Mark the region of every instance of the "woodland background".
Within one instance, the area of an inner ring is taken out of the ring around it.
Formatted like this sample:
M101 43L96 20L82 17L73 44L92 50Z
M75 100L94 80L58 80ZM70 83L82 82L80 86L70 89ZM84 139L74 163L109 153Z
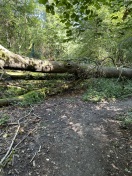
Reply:
M119 70L124 69L129 69L130 73L129 80L123 74L115 75L116 79L106 80L108 79L95 79L83 80L85 77L81 70L73 75L65 73L66 74L38 74L30 72L15 71L9 70L6 73L1 70L1 101L4 106L5 98L9 97L9 100L6 104L13 101L12 96L17 102L19 96L28 94L28 104L35 101L41 100L45 97L47 93L52 94L63 91L63 89L89 89L85 95L85 99L95 99L99 100L111 98L118 98L116 97L131 95L132 91L131 86L132 46L132 17L131 19L132 11L132 1L123 0L111 0L105 1L101 0L97 2L95 1L82 1L75 0L71 1L57 0L52 1L44 0L36 1L38 0L0 0L0 24L1 22L0 31L0 41L2 46L11 51L25 57L33 58L52 63L57 62L63 62L63 66L72 67L74 62L76 69L79 64L86 65L93 65L92 69L96 68L93 74L93 77L98 77L95 73L101 68L106 67L105 71L110 71L106 68L115 68ZM19 97L22 101L23 97Z

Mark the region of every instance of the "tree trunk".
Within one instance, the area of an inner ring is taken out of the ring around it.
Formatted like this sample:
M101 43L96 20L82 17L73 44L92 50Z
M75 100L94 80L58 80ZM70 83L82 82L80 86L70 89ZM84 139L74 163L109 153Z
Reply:
M59 74L54 74L56 73L48 74L46 72L45 76L44 74L38 75L34 75L30 74L31 72L30 73L14 74L9 74L8 72L4 74L3 73L3 77L2 75L3 80L7 81L14 80L20 80L18 79L25 80L64 80L62 79L67 80L73 80L76 78L71 74L61 74L63 73Z
M19 54L13 54L15 53L11 52L2 46L0 44L0 67L6 69L21 70L37 72L48 73L64 73L68 72L69 73L74 73L76 70L76 64L72 64L65 62L67 63L61 62L52 61L44 60L40 60L26 57L18 55Z
M7 49L0 45L0 68L3 69L21 70L37 72L48 73L72 73L76 75L76 77L109 77L107 78L124 76L132 79L132 69L128 68L124 68L108 67L98 67L93 65L79 64L74 63L69 61L60 62L56 61L40 60L35 59L22 56L15 54Z

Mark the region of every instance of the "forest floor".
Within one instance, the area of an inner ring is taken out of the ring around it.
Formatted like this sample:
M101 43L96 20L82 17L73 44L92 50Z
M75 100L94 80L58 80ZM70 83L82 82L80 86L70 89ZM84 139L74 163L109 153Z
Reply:
M8 106L0 109L0 116L6 115L10 117L7 123L1 126L0 127L0 160L4 157L12 141L14 149L11 156L4 162L5 166L1 168L1 176L75 176L127 176L131 175L131 151L132 147L131 138L132 131L128 127L128 129L121 128L118 117L124 114L130 110L132 110L132 98L128 98L123 100L117 100L113 102L105 102L95 103L82 101L82 95L70 93L68 95L54 96L47 99L40 103L27 107ZM15 132L18 128L18 119L20 123L19 133ZM13 142L13 138L16 133L16 139Z

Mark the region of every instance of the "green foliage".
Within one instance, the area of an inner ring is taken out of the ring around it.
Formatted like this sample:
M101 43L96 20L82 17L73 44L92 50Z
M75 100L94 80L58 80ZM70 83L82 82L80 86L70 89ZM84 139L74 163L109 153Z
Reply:
M131 51L131 47L124 47L124 46L120 49L122 42L129 38L131 38L132 34L131 30L132 26L132 19L131 17L132 13L131 8L132 10L132 2L119 0L121 1L114 0L102 1L104 0L94 1L88 1L80 0L82 1L77 0L73 1L65 0L67 1L60 0L46 1L40 0L40 3L46 5L46 9L50 5L54 7L55 12L59 15L60 21L65 24L66 33L67 37L63 40L68 43L64 44L65 50L64 58L67 57L74 60L78 58L82 58L86 57L94 62L101 61L105 59L105 65L126 65L126 61L128 61L127 64L129 66L132 60L131 58L132 54ZM130 43L127 40L126 43Z
M53 15L48 14L45 23L44 22L45 28L43 30L43 39L44 43L43 50L43 56L48 59L52 59L57 60L55 59L61 58L62 60L62 56L64 52L65 48L63 44L63 41L66 35L66 33L64 29L64 25L61 23L60 23L58 15L51 16Z
M117 117L117 120L121 121L121 122L120 126L121 125L120 127L126 129L127 128L132 129L131 126L132 128L132 110L129 111L123 115Z
M73 41L71 47L69 46L70 49L72 54L72 57L77 58L82 58L86 57L91 59L89 60L97 61L101 61L105 59L105 64L107 65L111 65L115 64L120 65L126 65L126 61L128 61L127 64L128 66L132 61L131 57L132 57L130 40L132 35L132 33L130 25L132 26L132 20L129 20L129 24L128 25L126 21L121 20L120 23L118 20L114 21L111 18L111 12L108 7L102 6L102 9L98 10L98 17L97 17L92 20L87 20L87 22L83 23L81 23L82 28L84 28L84 32L79 33L79 34L76 38L74 43ZM77 34L79 31L74 28L72 32ZM123 15L123 11L119 11L121 12L119 13ZM125 47L128 46L130 47ZM124 62L119 62L122 61Z
M3 0L1 1L0 2L0 17L1 15L0 22L1 23L0 30L0 34L1 32L0 38L1 44L5 47L11 50L16 53L30 57L34 56L36 58L47 59L51 58L54 59L60 56L60 55L63 51L62 43L63 37L64 39L63 35L65 35L65 31L61 33L63 26L59 21L57 15L53 16L49 14L50 15L46 15L46 11L44 6L40 5L36 0L22 1L21 2L14 0L16 1L10 0L12 1ZM50 6L46 8L48 8L53 15L53 10L52 6ZM34 53L32 56L32 47L34 43Z
M126 83L117 81L117 79L103 79L98 78L100 79L94 79L93 82L92 81L90 85L88 85L87 92L84 94L83 99L83 100L87 101L91 101L95 102L107 100L113 100L117 98L121 98L126 97L130 95L132 95L132 82L131 80L127 80L124 82Z
M39 90L28 92L28 93L23 95L23 97L22 95L23 99L19 104L20 105L25 106L33 104L38 102L44 100L46 96L47 90L48 89L44 88Z
M33 0L28 1L24 1L20 2L15 0L16 1L10 0L12 1L3 0L1 1L0 10L0 14L1 18L0 20L1 24L0 31L2 35L0 36L1 44L2 44L7 48L12 48L13 51L21 53L26 51L26 48L29 47L29 42L31 39L31 34L33 37L32 27L36 25L38 22L37 18L34 16L33 15L35 8L35 4ZM32 17L32 18L30 17L31 15Z
M11 117L7 116L9 115L3 114L1 118L0 116L0 126L5 125L9 119Z
M132 36L128 37L122 40L119 45L118 48L118 57L119 61L125 64L132 62Z
M91 61L93 60L93 63L104 60L104 58L107 58L103 64L110 65L116 64L119 65L125 65L126 60L128 65L130 65L131 59L131 54L130 39L132 35L131 29L132 25L131 10L131 2L113 0L105 1L92 1L76 0L72 1L66 0L39 0L40 4L34 0L24 1L20 2L16 0L14 1L2 0L0 3L0 14L1 18L0 20L1 24L0 29L0 40L2 45L17 53L31 57L32 46L34 43L34 57L43 59L58 60L72 59L76 62L78 57L81 62L84 57Z
M60 17L62 21L62 22L66 23L69 22L70 26L74 24L76 22L80 24L82 24L82 21L86 21L89 19L91 19L97 17L99 14L99 10L101 10L103 5L104 6L107 8L109 7L111 11L111 18L118 21L122 18L124 21L127 17L127 16L131 15L132 2L124 1L124 2L121 0L106 0L108 1L102 0L97 1L77 0L72 1L66 0L52 0L54 1L46 0L39 0L39 2L45 5L48 13L53 13L54 9L57 8L57 10L56 11L60 13ZM121 16L120 12L124 7L126 8L124 11L124 12Z
M25 89L24 89L20 87L16 87L10 86L12 87L8 87L6 90L5 88L4 95L2 96L6 97L10 97L20 95L24 93L25 93Z
M123 126L127 126L131 124L132 126L132 112L128 114L126 118L125 118L123 122Z
M61 76L59 80L54 79L48 80L19 80L13 81L12 80L11 85L12 86L8 85L8 88L6 84L0 87L1 95L0 97L1 101L2 103L3 101L1 100L5 100L8 99L13 105L17 105L24 106L30 105L44 100L47 95L53 95L61 92L69 88L68 83L64 80L62 80L62 75L59 75ZM38 73L32 73L32 74L37 76L38 74ZM19 71L18 74L23 75ZM40 74L40 72L39 75L43 75L45 74ZM15 72L15 76L17 73L17 72ZM53 76L52 74L51 78ZM11 71L10 73L12 73ZM57 77L59 78L59 76ZM49 76L50 78L50 75Z

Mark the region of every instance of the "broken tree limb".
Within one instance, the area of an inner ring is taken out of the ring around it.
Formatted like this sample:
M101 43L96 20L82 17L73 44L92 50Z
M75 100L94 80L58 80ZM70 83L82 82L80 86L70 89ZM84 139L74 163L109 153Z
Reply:
M73 62L68 61L60 62L56 61L40 60L26 57L15 54L12 52L8 50L1 45L0 46L0 68L3 69L22 70L35 72L50 73L70 73L74 74L78 77L87 77L85 78L94 77L105 77L109 78L114 77L118 77L116 78L123 76L123 77L132 78L132 70L131 68L127 68L107 67L100 67L92 65L82 64L77 64Z
M14 136L8 150L5 155L0 161L0 166L2 166L2 165L7 158L9 154L10 156L10 153L12 150L13 145L18 134L20 128L20 124L18 119L18 126Z

